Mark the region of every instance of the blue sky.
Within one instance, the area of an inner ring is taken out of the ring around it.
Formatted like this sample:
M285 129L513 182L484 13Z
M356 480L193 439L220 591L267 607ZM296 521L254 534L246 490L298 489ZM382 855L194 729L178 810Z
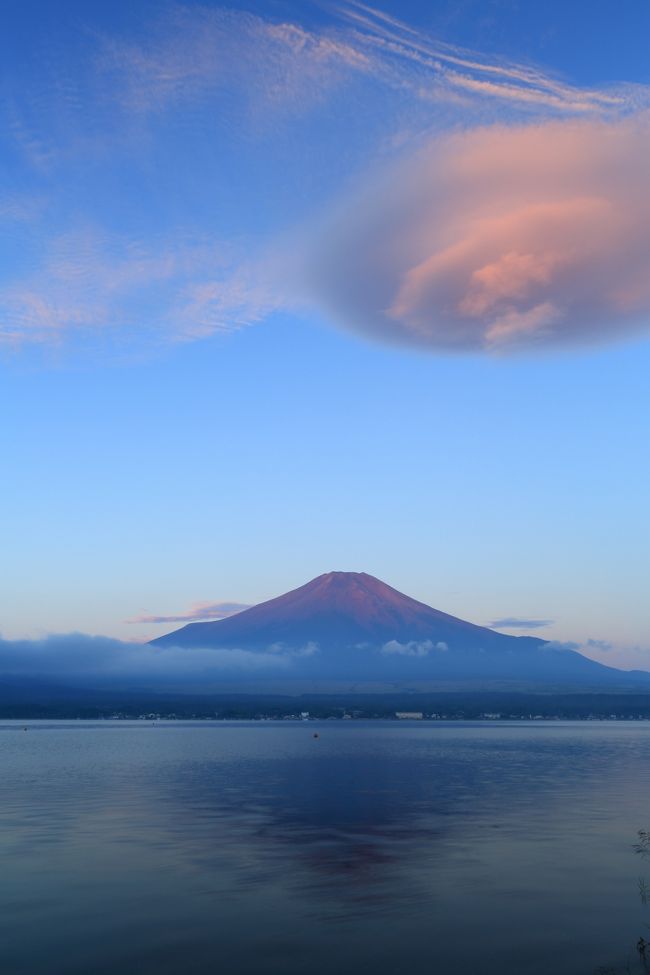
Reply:
M554 621L544 627L507 630L576 642L595 658L623 666L650 667L650 635L643 603L650 537L647 514L649 330L647 182L649 70L644 46L650 15L645 3L630 3L625 21L615 3L406 3L319 5L268 2L232 5L80 4L9 3L4 34L0 214L3 224L0 338L4 510L2 634L9 638L75 631L139 640L165 633L171 624L126 621L191 613L196 604L255 603L333 569L364 570L441 609L480 623L506 619Z

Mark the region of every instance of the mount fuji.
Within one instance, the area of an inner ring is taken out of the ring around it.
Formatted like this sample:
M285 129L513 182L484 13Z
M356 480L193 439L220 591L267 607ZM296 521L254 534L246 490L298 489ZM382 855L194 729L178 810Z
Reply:
M416 685L453 681L492 681L609 686L628 682L650 684L650 673L621 671L596 662L571 649L538 638L510 636L454 617L405 595L369 574L352 572L329 572L290 592L218 621L192 623L152 641L153 646L247 651L255 656L263 673L266 660L271 673L278 674L277 663L282 662L287 677L317 682L324 681L377 683L396 682Z

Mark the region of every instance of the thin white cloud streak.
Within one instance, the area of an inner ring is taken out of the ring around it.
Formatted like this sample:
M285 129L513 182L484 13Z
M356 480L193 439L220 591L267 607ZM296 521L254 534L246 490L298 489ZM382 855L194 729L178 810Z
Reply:
M379 339L440 351L495 352L580 344L617 339L650 327L650 283L647 272L650 261L650 117L645 113L619 121L589 120L553 121L517 126L494 125L438 138L416 156L397 165L381 183L349 200L311 255L311 283L326 309L348 327Z
M501 629L535 629L547 627L553 624L555 620L545 619L524 618L512 617L508 617L494 620L487 624L490 628Z
M401 62L426 72L442 86L462 89L476 94L506 101L526 103L574 113L596 112L623 107L628 99L625 85L612 92L576 88L535 68L503 60L490 62L476 53L443 43L423 33L416 32L406 24L367 5L352 1L337 8L341 17L350 21L357 27L359 45L373 47L385 60Z
M221 602L213 603L199 602L193 604L189 611L181 614L165 616L161 615L142 615L125 621L130 624L166 624L224 619L250 608L250 604L243 604L231 602Z

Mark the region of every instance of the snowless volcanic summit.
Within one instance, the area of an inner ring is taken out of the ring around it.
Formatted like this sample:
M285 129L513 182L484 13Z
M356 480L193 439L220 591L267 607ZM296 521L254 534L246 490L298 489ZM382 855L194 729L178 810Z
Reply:
M458 619L409 597L364 572L329 572L294 590L222 620L190 624L151 642L163 646L244 650L268 657L270 670L283 658L286 675L314 680L392 681L479 680L491 679L554 682L620 683L625 673L599 664L575 652L533 637L513 637Z

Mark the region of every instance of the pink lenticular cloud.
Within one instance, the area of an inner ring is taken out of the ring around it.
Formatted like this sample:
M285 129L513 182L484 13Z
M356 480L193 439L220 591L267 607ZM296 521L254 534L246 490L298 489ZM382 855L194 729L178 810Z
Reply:
M620 121L556 121L524 126L492 126L441 138L395 170L347 211L326 234L311 276L322 299L344 324L390 341L450 351L495 351L540 346L570 345L616 338L650 326L650 119L646 114Z

